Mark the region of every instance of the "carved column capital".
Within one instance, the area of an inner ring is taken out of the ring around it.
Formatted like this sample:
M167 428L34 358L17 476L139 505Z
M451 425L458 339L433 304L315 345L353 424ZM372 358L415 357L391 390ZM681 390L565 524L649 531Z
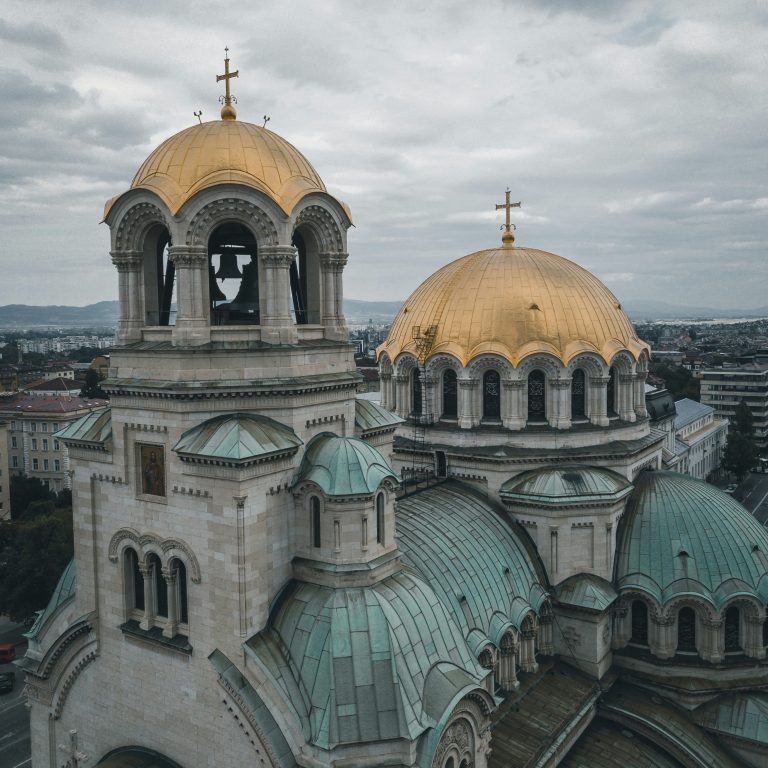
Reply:
M291 246L264 246L259 249L259 258L266 266L278 269L289 269L296 257L297 251L295 247Z
M479 380L477 379L458 379L457 382L458 387L464 389L470 389L478 384Z
M503 379L502 384L506 389L513 390L522 390L526 383L522 380L518 379Z
M590 385L595 386L607 386L610 380L610 376L590 376L589 381Z
M203 246L179 245L177 246L169 246L169 258L177 268L198 268L207 266L208 258L207 248Z
M320 252L319 257L321 266L335 270L341 270L346 266L348 259L348 253L339 251L337 252Z
M131 251L114 251L110 253L112 262L119 272L137 271L141 268L142 254L138 251L129 250Z

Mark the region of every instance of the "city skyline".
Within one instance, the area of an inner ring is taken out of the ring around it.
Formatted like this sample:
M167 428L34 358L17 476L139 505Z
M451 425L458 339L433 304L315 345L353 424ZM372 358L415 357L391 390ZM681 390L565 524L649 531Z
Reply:
M362 300L402 300L435 269L474 250L496 246L504 213L495 211L508 185L523 208L512 212L519 243L559 253L594 272L621 300L651 299L726 308L765 306L765 78L768 10L746 1L728 5L645 2L572 4L551 2L428 3L415 10L403 2L373 9L346 3L277 5L242 8L210 3L31 5L9 2L0 21L4 115L0 165L4 267L0 303L81 305L117 298L117 278L109 259L108 229L98 224L105 200L125 190L144 158L161 141L198 120L218 119L223 47L230 47L239 119L270 127L303 151L333 193L350 204L356 227L351 232L344 294Z

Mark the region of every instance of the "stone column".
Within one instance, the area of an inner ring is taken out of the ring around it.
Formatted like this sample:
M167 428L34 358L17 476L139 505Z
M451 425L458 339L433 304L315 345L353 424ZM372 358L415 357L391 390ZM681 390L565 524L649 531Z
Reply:
M480 419L475 413L474 404L474 391L478 383L478 379L457 379L458 395L458 426L463 429L469 429L479 425Z
M659 616L651 615L649 618L649 629L648 638L650 651L655 656L661 659L667 659L671 658L675 655L677 646L676 627L676 618L673 616Z
M144 324L143 310L141 269L142 263L142 254L138 251L111 252L111 259L118 272L119 314L116 335L117 344L125 344L141 340L141 330Z
M348 253L340 252L323 252L319 254L322 286L321 311L321 322L325 326L327 337L347 341L348 333L343 310L343 271L348 259Z
M554 655L553 632L553 618L552 614L547 614L540 617L539 634L539 648L541 653L547 656Z
M511 430L520 430L525 427L526 419L524 411L523 398L523 388L527 382L517 379L504 379L502 382L502 418L504 427Z
M296 249L292 246L265 246L259 249L259 258L263 267L263 276L264 303L261 308L260 319L262 340L271 343L295 343L298 338L298 332L291 314L290 268L296 256Z
M637 418L646 418L648 414L646 409L645 392L645 384L647 379L648 373L644 371L639 371L635 374L633 383L634 395L634 410Z
M571 427L570 399L570 391L571 379L550 379L548 383L547 389L550 401L550 415L548 419L550 426L559 429L567 429Z
M433 374L429 374L425 371L422 377L422 412L421 423L426 424L431 424L435 422L435 386L437 379Z
M394 405L395 413L402 418L408 418L410 409L410 394L409 390L410 382L410 377L407 375L399 374L392 377L394 382L394 390L395 394Z
M522 637L520 647L520 657L521 669L525 672L536 672L538 669L538 663L536 662L535 651L536 628L531 628L523 629L521 633Z
M162 633L164 637L171 639L178 633L179 613L178 609L177 582L177 573L175 569L164 567L162 569L162 577L166 582L168 601L168 614L167 621Z
M611 647L614 649L621 649L627 645L631 637L631 621L627 603L621 599L614 604L613 611L613 629Z
M176 297L177 307L176 321L173 333L174 344L178 346L196 346L208 343L210 339L209 284L208 255L205 246L169 246L169 259L173 261L175 268L177 293Z
M517 645L510 635L506 635L502 640L499 657L498 668L498 676L499 684L504 691L512 691L519 687L520 684L516 675L516 663Z
M393 377L391 373L381 373L380 377L381 379L382 406L390 411L394 409Z
M609 422L607 411L607 388L610 377L589 377L589 415L591 423L598 426L608 426Z
M139 562L139 570L142 576L143 582L144 606L144 613L139 625L141 629L148 631L154 624L154 611L153 586L152 582L153 574L153 567Z
M624 421L633 422L637 419L634 406L634 390L635 376L632 374L620 374L618 377L618 385L619 389L618 396L618 411L620 419Z
M699 654L704 660L714 663L718 663L724 660L724 641L723 622L719 620L710 620L705 618L700 620L697 619L697 630L701 630L700 637L697 631L696 643Z
M743 646L745 654L749 657L763 660L766 656L766 651L763 642L763 621L759 615L752 615L748 614L743 617Z

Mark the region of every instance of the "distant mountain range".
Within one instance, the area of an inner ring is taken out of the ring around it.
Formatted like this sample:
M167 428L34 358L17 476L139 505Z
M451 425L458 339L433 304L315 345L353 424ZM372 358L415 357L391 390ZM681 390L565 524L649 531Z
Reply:
M45 326L78 328L112 326L116 324L118 316L118 301L104 301L82 307L58 305L34 306L19 304L0 306L0 328L39 328ZM768 317L768 306L751 309L717 309L709 307L675 305L658 301L631 300L625 303L624 308L633 320L640 322L647 320L679 320L745 318ZM362 323L372 320L377 323L391 321L402 306L402 301L368 301L344 299L344 311L349 323Z

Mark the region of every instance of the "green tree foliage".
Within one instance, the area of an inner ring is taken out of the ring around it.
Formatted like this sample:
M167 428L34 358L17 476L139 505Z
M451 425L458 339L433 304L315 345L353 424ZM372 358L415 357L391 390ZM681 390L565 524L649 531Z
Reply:
M650 372L664 381L667 389L672 395L674 400L678 400L684 398L688 398L698 402L700 399L700 381L694 377L690 371L680 366L673 366L663 364L652 364L650 368Z
M753 439L749 436L734 430L729 433L723 459L723 467L727 470L735 474L739 480L743 479L755 464L758 452Z
M37 478L31 478L24 476L15 476L11 478L9 490L10 494L11 518L15 520L22 517L32 502L53 500L55 497L45 484Z
M754 420L751 411L744 401L740 401L737 406L732 426L735 431L744 436L748 437L752 437L754 433Z
M0 524L0 614L8 614L12 620L22 621L45 608L64 569L73 556L72 508L56 509L52 514L41 514L30 519L25 518Z
M91 399L95 398L106 399L106 394L100 389L100 380L97 371L93 369L88 369L85 376L85 384L81 391L81 397Z

